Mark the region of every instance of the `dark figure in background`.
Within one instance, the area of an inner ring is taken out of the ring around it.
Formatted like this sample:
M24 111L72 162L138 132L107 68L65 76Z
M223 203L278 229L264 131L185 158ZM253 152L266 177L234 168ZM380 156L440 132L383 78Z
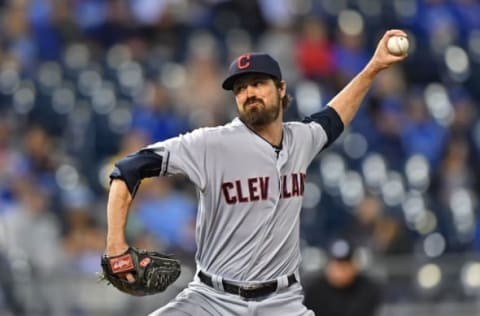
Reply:
M25 311L24 307L20 301L14 287L13 273L12 269L11 264L4 253L0 252L0 268L2 272L0 275L0 296L3 296L3 302L0 302L0 315L3 312L8 312L14 315L18 316L25 315Z
M322 274L312 280L310 284L305 287L305 305L310 309L314 311L317 316L371 316L375 315L381 303L381 293L380 286L368 277L360 272L353 256L354 250L351 243L343 239L338 239L332 243L329 252L330 259L325 269Z

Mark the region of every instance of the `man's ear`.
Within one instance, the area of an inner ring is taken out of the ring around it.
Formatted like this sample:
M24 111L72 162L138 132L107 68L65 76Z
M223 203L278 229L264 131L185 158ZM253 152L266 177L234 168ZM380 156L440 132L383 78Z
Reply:
M285 80L282 80L280 83L280 87L278 88L280 93L280 96L283 98L286 94L286 92L287 84Z

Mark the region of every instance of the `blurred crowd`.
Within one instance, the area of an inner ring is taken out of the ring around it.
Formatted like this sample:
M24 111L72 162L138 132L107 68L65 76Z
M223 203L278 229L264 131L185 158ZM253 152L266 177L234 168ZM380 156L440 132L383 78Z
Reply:
M337 236L349 237L374 256L407 255L426 261L450 254L477 254L480 250L480 221L478 199L480 188L480 121L478 112L480 89L480 3L475 0L255 0L1 0L0 11L0 263L7 269L27 269L33 278L45 278L59 272L91 275L98 271L105 235L105 202L108 189L108 175L115 160L146 145L200 127L224 124L235 116L234 99L219 87L231 59L247 51L266 51L279 61L294 101L287 113L287 120L297 120L321 109L367 62L385 29L402 28L409 34L410 50L407 61L380 74L352 125L334 145L314 160L308 175L302 219L304 248L321 248ZM178 254L187 264L193 265L196 194L186 179L175 177L144 181L134 202L127 229L131 244ZM16 281L5 278L2 283L5 300L18 308L8 292ZM317 262L310 256L304 257L308 265Z

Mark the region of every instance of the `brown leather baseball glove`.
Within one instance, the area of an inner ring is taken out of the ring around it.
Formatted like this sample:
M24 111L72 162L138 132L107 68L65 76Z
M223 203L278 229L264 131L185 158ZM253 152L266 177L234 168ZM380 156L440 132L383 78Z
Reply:
M173 258L154 251L139 250L131 246L126 252L120 255L110 257L103 254L101 260L101 264L103 271L100 276L100 280L105 280L122 292L136 296L142 296L155 294L163 291L177 279L181 273L181 269L179 260ZM132 273L135 279L135 282L129 282L121 276L127 273Z

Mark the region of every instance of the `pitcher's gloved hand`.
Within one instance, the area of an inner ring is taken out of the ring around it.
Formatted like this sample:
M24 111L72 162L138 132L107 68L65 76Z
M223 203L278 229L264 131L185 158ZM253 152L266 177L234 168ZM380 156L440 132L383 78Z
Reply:
M102 256L101 261L103 272L100 277L101 280L105 280L114 286L122 292L136 296L142 296L154 294L164 291L170 285L178 278L181 272L180 261L171 257L154 251L139 250L130 246L127 251L120 255L110 257L105 255ZM122 276L130 272L135 278L134 282L129 282Z

